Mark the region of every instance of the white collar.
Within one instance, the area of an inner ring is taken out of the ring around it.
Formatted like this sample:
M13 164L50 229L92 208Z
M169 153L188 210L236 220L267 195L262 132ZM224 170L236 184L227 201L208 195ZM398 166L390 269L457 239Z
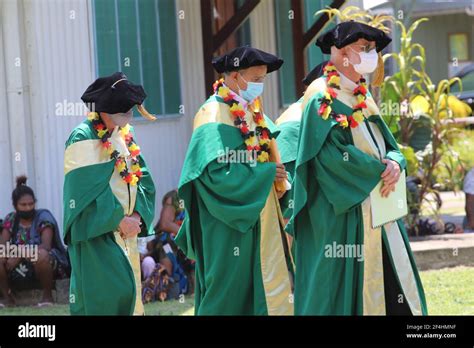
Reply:
M356 83L343 74L342 72L338 71L338 72L340 76L340 84L341 88L348 89L349 89L352 91L358 86L357 83Z

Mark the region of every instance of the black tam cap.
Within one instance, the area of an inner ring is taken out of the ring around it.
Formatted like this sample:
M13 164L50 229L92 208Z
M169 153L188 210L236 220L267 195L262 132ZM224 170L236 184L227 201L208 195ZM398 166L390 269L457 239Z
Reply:
M320 47L323 53L330 54L330 50L333 45L339 49L357 41L362 38L363 38L369 41L375 41L377 53L379 52L391 42L391 38L386 33L381 30L360 22L350 21L346 21L338 24L331 30L319 37L316 42L316 46Z
M141 105L146 97L146 93L141 85L136 85L127 80L126 75L121 72L117 72L109 76L99 78L90 85L84 93L81 98L91 111L100 112L105 112L111 114L128 112L134 105Z
M258 49L247 46L243 47L238 47L219 57L213 58L212 64L216 71L220 73L235 71L248 68L253 66L266 65L268 74L280 68L284 61L276 56Z
M330 61L324 61L318 65L311 71L310 71L302 81L306 86L308 86L315 80L320 77L324 74L324 69L325 65Z

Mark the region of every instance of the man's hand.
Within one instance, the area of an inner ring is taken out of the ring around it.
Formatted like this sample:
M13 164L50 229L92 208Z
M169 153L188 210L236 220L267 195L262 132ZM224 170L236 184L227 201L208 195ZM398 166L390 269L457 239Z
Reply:
M12 271L18 266L21 261L21 258L9 258L6 263L6 267L7 271L11 272Z
M287 191L276 191L277 197L279 199L280 199L285 195Z
M140 220L135 217L131 216L125 216L120 223L119 228L120 235L121 235L123 239L131 238L139 234L141 230L141 224Z
M380 175L384 183L380 191L383 198L384 197L388 197L391 192L395 191L395 186L398 181L400 177L400 167L398 163L392 160L386 159L382 159L382 163L386 164L386 170Z
M280 182L281 182L287 179L287 173L284 165L280 163L276 163L276 170L275 181Z
M138 212L135 211L130 217L131 217L139 221L141 226L141 217Z

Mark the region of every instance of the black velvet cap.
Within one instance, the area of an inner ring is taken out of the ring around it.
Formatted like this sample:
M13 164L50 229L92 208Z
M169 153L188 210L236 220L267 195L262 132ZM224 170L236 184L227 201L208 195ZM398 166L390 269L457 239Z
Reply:
M306 86L308 86L316 79L320 77L324 74L324 70L323 70L325 66L329 61L324 61L318 65L310 71L302 81Z
M248 68L253 66L266 65L268 74L280 68L284 61L276 56L258 49L247 46L242 47L238 47L219 57L214 58L212 62L213 68L219 73L235 71Z
M392 39L383 31L363 23L352 21L348 21L337 24L332 30L325 33L317 39L316 46L320 47L323 53L330 54L331 46L335 46L339 49L357 41L362 38L363 38L369 41L375 41L376 45L376 51L379 52L389 44Z
M117 72L109 76L101 77L94 81L85 91L81 98L88 107L90 111L101 112L105 112L111 114L128 112L134 105L141 105L146 97L146 93L141 85L136 85L127 80L126 75L121 72Z

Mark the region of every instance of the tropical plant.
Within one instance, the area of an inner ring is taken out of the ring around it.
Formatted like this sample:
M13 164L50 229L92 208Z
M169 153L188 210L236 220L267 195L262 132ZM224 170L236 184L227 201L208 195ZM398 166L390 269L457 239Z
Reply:
M412 137L418 116L411 113L408 107L410 100L416 96L423 80L418 77L423 74L425 69L425 51L423 46L417 43L412 43L412 37L414 32L421 23L429 19L421 18L413 23L408 30L407 30L402 22L398 21L395 22L400 31L400 45L399 52L394 52L383 55L384 62L391 58L396 62L398 71L384 81L381 90L381 97L382 103L381 108L382 116L392 131L402 143L408 145L409 141Z
M426 58L423 46L412 41L413 34L419 25L428 19L423 18L414 22L407 30L401 21L396 21L396 25L400 28L400 51L384 55L384 60L393 59L398 67L398 72L385 79L382 89L383 116L389 126L396 136L399 143L405 147L409 147L416 128L422 123L419 118L424 118L431 131L431 137L427 146L422 150L416 152L417 166L418 189L416 193L417 199L412 201L411 210L414 214L408 219L409 227L412 233L418 234L417 223L423 204L430 209L430 214L438 218L438 212L441 205L439 190L441 185L436 182L436 168L444 165L446 172L453 172L460 166L459 157L453 156L452 143L453 135L460 130L456 127L452 127L453 109L449 99L450 87L457 82L461 83L459 78L446 79L442 80L435 86L425 69ZM450 160L442 162L442 158L448 158ZM445 178L452 181L453 176Z
M393 21L393 17L388 15L372 15L369 11L363 10L355 6L349 6L341 10L334 8L330 8L330 7L320 10L315 13L315 16L321 14L326 14L330 17L328 22L337 17L340 21L351 21L361 22L379 29L387 33L390 32L390 28L385 25L384 23Z

